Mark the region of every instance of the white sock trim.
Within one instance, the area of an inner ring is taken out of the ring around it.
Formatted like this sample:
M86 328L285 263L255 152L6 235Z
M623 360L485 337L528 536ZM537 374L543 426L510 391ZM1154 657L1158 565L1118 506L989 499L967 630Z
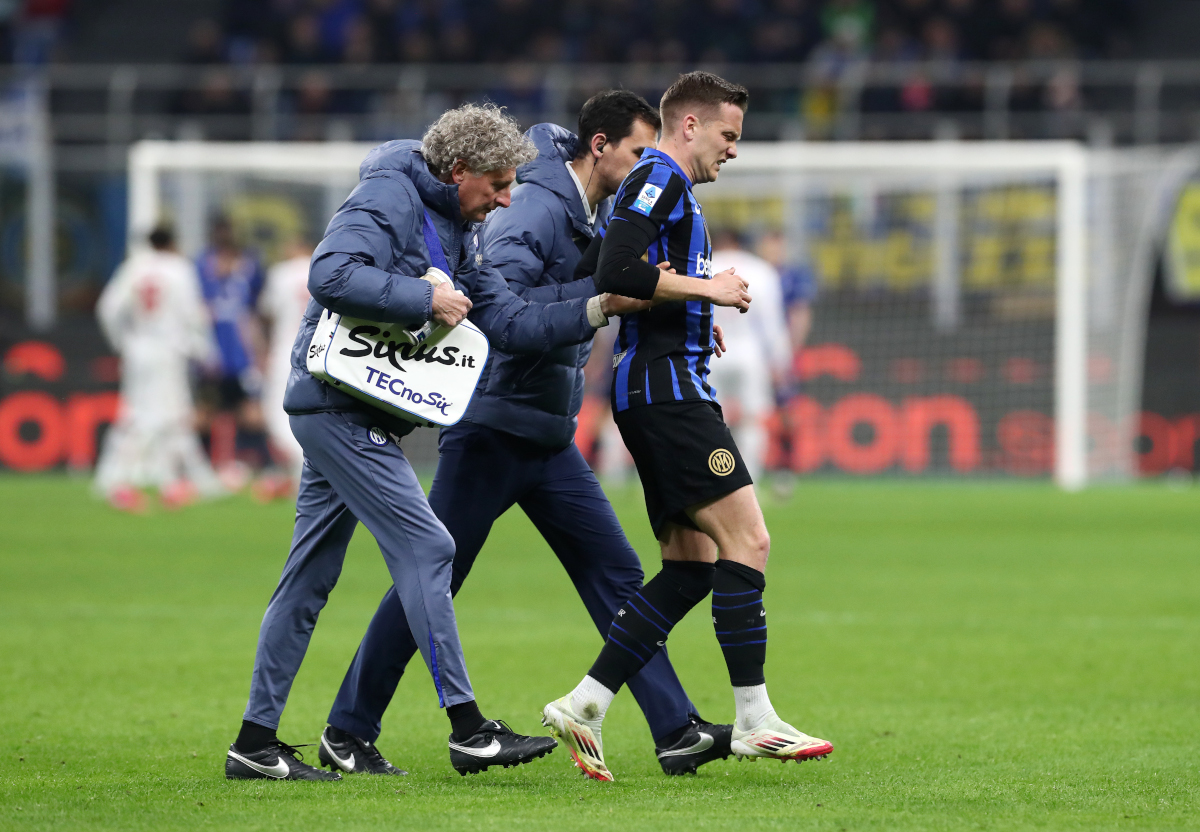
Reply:
M575 713L590 721L595 720L603 720L606 711L615 697L615 693L590 676L586 676L571 694L571 705Z
M765 684L755 686L733 687L736 707L736 725L739 730L748 731L757 727L769 716L775 712L770 701Z

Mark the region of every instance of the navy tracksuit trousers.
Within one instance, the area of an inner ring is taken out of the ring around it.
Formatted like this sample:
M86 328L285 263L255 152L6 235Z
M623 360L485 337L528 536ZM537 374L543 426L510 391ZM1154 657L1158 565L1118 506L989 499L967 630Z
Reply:
M400 447L365 412L291 415L291 429L304 450L305 462L298 494L294 535L283 573L262 620L245 720L276 729L320 612L338 579L351 536L360 521L373 533L392 577L395 615L404 621L410 656L417 648L410 631L416 633L439 696L446 706L474 700L460 644L450 591L454 542L426 501L419 482Z
M602 636L606 635L619 606L642 586L643 574L638 556L629 543L598 481L575 445L556 451L488 427L464 423L441 431L439 466L428 498L432 509L453 537L455 545L450 592L456 593L464 582L496 519L515 503L520 506L558 556ZM417 647L394 586L386 593L349 668L329 716L329 724L373 742L381 732L381 720L407 664ZM663 649L628 684L657 740L686 725L694 709Z

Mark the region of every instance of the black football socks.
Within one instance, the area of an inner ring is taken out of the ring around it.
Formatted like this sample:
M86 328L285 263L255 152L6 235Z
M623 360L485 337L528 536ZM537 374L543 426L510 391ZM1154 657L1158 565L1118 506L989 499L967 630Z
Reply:
M249 721L243 720L241 728L235 742L235 748L242 753L253 753L261 750L277 740L276 729L269 728Z
M446 712L452 723L452 730L451 739L456 742L465 741L475 734L484 724L485 720L475 700L446 707Z
M614 693L644 666L664 645L672 628L695 606L709 594L713 586L714 564L664 560L661 571L636 594L623 604L614 619L604 646L588 675Z
M713 575L712 610L715 631L727 664L731 682L734 687L747 687L765 684L764 668L766 652L767 630L763 606L764 574L753 568L733 561L720 560Z

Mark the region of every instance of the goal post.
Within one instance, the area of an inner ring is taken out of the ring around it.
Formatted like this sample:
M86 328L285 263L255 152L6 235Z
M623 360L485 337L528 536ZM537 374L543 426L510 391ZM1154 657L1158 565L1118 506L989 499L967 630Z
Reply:
M813 270L825 295L816 302L814 338L807 359L800 361L804 411L796 418L823 444L801 460L791 451L796 470L852 473L1050 475L1063 489L1076 490L1093 481L1128 478L1136 472L1134 441L1139 408L1145 310L1163 207L1186 164L1169 164L1166 151L1095 149L1073 142L939 142L743 143L717 181L698 190L709 224L751 233L781 232L789 261ZM129 159L129 240L138 246L151 226L167 218L175 224L185 254L197 253L210 213L257 193L283 194L315 238L357 180L358 167L374 143L237 143L145 141L131 147ZM863 365L852 378L822 368L837 346Z
M736 167L769 172L799 171L860 173L923 173L939 178L941 185L966 175L1047 173L1053 175L1057 188L1057 241L1055 354L1054 367L1055 480L1063 489L1078 490L1087 483L1086 294L1086 251L1087 247L1085 195L1087 168L1086 150L1073 142L938 142L836 143L793 143L742 145Z

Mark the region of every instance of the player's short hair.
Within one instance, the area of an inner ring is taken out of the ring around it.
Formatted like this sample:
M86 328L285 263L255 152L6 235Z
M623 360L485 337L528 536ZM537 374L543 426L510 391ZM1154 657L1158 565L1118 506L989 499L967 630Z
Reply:
M477 105L468 103L446 112L430 125L423 138L422 154L434 175L440 177L449 172L460 159L472 173L479 174L492 171L512 169L537 157L536 147L524 134L515 120L504 114L502 108L492 104Z
M690 112L696 114L700 111L715 111L723 104L733 104L744 112L748 109L749 92L745 87L728 81L713 73L702 71L694 71L682 75L667 89L660 102L660 112L664 125L669 129Z
M174 242L174 236L173 232L169 227L163 226L158 226L152 230L148 236L148 240L152 248L156 250L165 250L170 248Z
M651 126L657 131L661 130L662 122L657 111L641 96L629 90L612 89L598 93L590 98L581 109L578 122L578 132L579 142L575 158L582 158L588 155L592 139L598 134L604 134L609 142L615 144L628 137L633 131L635 121L641 121Z

